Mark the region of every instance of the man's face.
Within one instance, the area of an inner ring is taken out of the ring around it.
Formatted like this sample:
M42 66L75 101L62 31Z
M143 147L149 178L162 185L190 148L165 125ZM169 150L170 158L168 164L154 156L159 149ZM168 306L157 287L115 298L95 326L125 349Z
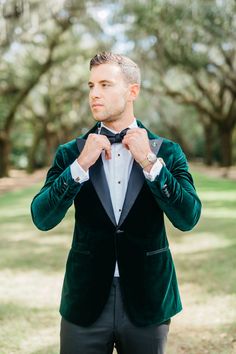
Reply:
M103 64L96 66L92 68L88 85L90 90L89 97L89 102L90 106L94 119L98 121L111 122L122 119L127 111L127 106L131 101L129 98L129 86L125 80L123 75L118 65L108 63L110 64Z

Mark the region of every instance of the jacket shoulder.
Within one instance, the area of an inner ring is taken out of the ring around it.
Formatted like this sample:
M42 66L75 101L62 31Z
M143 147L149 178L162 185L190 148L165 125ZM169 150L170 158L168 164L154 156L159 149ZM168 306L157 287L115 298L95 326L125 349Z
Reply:
M70 141L60 145L59 146L57 150L55 155L54 162L59 162L60 165L67 166L74 162L77 157L78 157L79 153L77 145L76 139L74 139Z
M162 139L162 143L158 152L158 156L162 158L164 158L163 159L170 170L174 165L176 162L182 160L186 165L186 157L179 144L171 140L161 136L151 133L151 138L149 134L149 139L151 140L155 139L158 140Z
M173 149L175 150L180 148L180 145L177 143L169 139L162 137L160 137L158 138L163 140L162 144L164 148Z
M161 149L170 149L171 151L176 150L181 150L179 144L171 140L164 137L160 136L156 134L150 130L146 128L140 120L137 120L137 123L140 128L142 128L146 129L148 136L149 140L157 139L158 140L162 139L162 144Z
M73 152L78 152L77 144L76 139L76 138L70 141L60 145L59 148L68 153Z

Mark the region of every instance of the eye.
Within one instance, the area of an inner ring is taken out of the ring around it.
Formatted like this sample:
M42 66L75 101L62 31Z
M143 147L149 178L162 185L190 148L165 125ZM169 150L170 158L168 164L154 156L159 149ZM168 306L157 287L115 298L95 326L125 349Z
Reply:
M111 85L108 83L102 83L102 87L107 87Z

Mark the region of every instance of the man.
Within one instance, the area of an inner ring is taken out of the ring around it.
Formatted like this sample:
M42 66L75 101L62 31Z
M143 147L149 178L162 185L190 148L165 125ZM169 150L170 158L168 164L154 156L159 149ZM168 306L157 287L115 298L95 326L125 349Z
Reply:
M178 144L159 137L149 131L134 117L133 104L139 94L140 86L140 72L138 66L129 58L119 55L103 52L95 56L90 62L89 103L94 118L97 124L85 135L59 147L53 164L48 172L45 184L32 203L32 217L35 224L40 230L48 230L54 227L62 220L70 206L74 203L75 209L75 225L71 249L67 261L61 301L60 312L62 316L61 327L61 354L111 354L115 345L119 354L160 354L164 352L171 317L181 310L181 306L174 266L168 244L164 223L164 213L174 226L183 231L192 229L199 219L201 204L196 194L192 179L189 173L185 156Z

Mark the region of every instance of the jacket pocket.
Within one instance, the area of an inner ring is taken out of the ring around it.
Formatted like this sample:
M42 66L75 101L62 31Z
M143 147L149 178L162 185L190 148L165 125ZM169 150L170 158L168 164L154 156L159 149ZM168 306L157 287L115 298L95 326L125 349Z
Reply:
M166 247L159 249L151 251L147 251L146 254L146 256L150 256L160 253L167 251L169 248L169 246L166 246Z

